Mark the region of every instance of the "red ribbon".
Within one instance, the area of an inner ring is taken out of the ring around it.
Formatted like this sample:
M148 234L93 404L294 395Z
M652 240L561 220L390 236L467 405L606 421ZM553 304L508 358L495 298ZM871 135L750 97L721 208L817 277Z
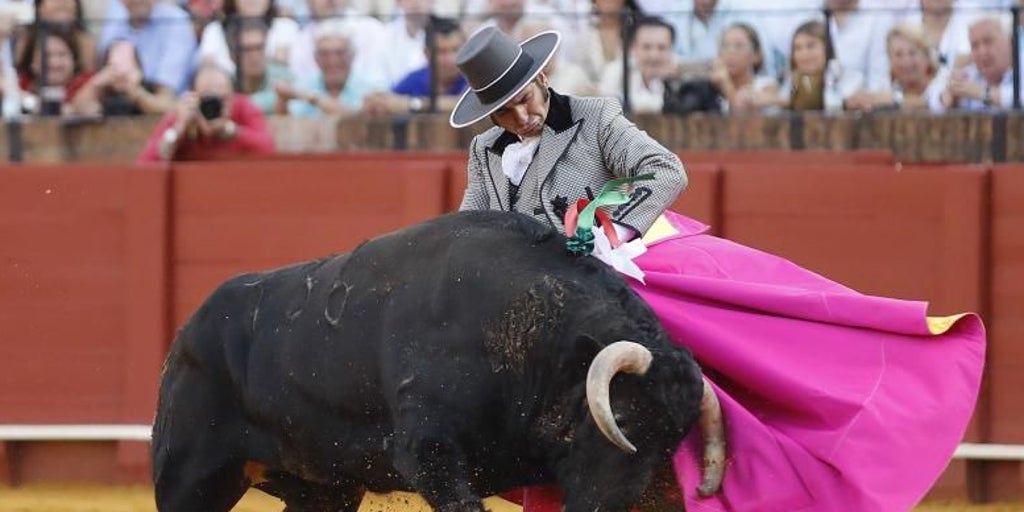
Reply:
M590 203L589 199L583 198L576 201L567 211L564 218L565 232L566 236L571 237L575 235L578 220L579 212L585 208ZM595 211L595 215L600 222L601 226L610 242L612 248L618 248L621 244L613 225L609 215L603 210L599 208Z

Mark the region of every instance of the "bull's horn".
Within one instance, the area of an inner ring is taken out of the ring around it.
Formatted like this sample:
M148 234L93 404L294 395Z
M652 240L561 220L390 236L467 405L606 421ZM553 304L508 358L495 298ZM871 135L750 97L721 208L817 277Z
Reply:
M699 424L704 446L702 481L698 489L699 494L706 497L716 493L720 489L723 478L725 461L725 438L721 407L714 391L705 378L701 406L701 416Z
M586 388L589 409L599 429L610 441L624 451L631 454L637 451L636 447L626 438L617 424L611 409L609 391L612 378L620 371L635 374L645 374L652 360L652 354L645 346L629 341L618 341L604 348L594 357L588 372Z

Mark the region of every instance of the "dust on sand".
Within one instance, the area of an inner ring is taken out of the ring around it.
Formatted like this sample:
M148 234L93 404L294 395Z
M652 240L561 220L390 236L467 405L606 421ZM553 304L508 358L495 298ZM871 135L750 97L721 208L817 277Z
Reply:
M155 508L152 489L144 486L126 487L104 486L31 485L19 487L0 487L0 511L9 512L154 512ZM970 504L959 502L946 502L930 501L914 509L914 512L1024 512L1024 503ZM404 512L428 510L418 496L402 493L395 493L386 498L377 496L363 502L359 512ZM232 512L281 512L284 504L275 498L252 489L235 508ZM505 502L488 501L488 508L495 512L514 512L520 509Z

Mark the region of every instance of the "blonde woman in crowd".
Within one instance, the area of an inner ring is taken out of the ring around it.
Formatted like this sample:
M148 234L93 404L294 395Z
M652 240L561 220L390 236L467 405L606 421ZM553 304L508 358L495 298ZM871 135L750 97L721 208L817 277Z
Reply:
M763 73L765 59L761 42L756 30L749 24L740 22L728 26L722 33L717 59L713 63L709 78L722 93L724 110L736 112L741 111L753 111L777 105L779 85L774 78Z
M972 18L977 15L954 6L956 0L920 0L918 9L903 21L907 23L921 26L924 37L931 51L935 53L940 68L949 69L961 67L967 64L970 59L970 45L968 35L968 26Z
M879 90L862 89L847 99L846 108L856 110L870 110L884 108L892 108L904 110L928 110L928 97L941 87L943 81L939 79L939 63L933 58L931 49L922 29L913 25L901 24L890 30L886 40L892 80L890 87Z
M827 38L824 22L813 20L804 23L798 27L793 36L790 57L790 71L786 82L780 90L780 96L777 101L780 105L793 110L818 110L835 111L842 110L844 100L865 85L863 75L858 71L841 67L836 59L832 44Z

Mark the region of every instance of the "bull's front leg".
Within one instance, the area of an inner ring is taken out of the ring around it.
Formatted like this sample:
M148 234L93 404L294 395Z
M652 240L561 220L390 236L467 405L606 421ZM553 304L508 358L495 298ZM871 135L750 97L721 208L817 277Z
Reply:
M456 440L454 429L438 419L443 414L419 401L419 403L406 403L401 408L401 412L395 426L395 447L392 459L395 467L412 486L438 512L484 512L481 498L470 486L468 464L463 450Z

